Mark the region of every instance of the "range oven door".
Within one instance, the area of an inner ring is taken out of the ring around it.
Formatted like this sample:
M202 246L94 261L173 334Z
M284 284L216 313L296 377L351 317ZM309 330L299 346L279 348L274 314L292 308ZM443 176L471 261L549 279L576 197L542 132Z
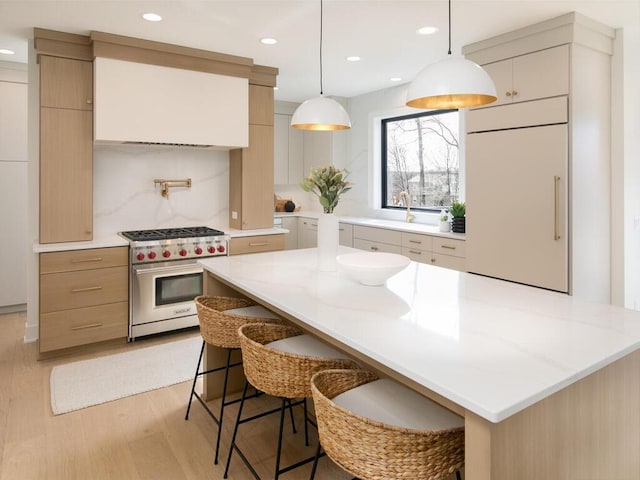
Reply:
M194 261L190 260L136 265L132 265L131 284L131 322L130 329L138 325L190 316L198 316L193 298L203 293L203 268Z

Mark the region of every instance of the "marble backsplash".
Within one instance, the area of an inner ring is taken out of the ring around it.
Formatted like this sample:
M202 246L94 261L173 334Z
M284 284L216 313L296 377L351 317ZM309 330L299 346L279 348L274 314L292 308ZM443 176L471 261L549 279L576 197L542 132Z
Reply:
M229 171L229 160L227 151L178 147L113 145L115 146L94 146L94 238L112 235L120 231L127 230L203 225L224 230L228 225ZM171 188L167 199L161 196L161 187L153 185L156 178L181 180L191 178L192 188Z

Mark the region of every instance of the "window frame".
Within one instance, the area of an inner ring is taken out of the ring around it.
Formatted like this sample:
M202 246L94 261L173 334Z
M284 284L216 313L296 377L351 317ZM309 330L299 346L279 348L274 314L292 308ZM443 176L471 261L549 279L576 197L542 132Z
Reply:
M458 112L458 122L459 126L462 113L460 109L447 109L445 110L432 110L406 114L391 116L380 118L380 158L379 169L380 175L379 194L379 208L383 211L405 211L406 207L391 205L387 205L387 174L388 170L387 165L387 123L410 119ZM459 182L461 179L462 161L462 147L460 128L458 130L458 157L459 163L458 168ZM412 205L411 208L414 211L431 214L440 212L442 208L440 207L429 208L419 207ZM462 183L458 186L462 191Z

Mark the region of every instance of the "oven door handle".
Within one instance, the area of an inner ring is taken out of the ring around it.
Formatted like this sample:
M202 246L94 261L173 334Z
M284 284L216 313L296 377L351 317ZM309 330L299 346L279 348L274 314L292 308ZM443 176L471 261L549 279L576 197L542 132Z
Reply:
M153 273L161 273L175 271L180 271L182 274L199 273L203 272L203 267L196 265L191 266L185 265L176 265L174 266L150 267L133 266L133 269L136 275L148 274Z

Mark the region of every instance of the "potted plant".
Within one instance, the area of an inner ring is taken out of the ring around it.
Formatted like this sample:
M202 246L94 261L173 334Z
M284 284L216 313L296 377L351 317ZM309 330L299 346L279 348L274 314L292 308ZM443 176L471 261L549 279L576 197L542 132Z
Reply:
M466 211L466 207L465 203L454 202L448 212L452 218L452 231L456 233L465 233L465 227L466 221L465 217Z

